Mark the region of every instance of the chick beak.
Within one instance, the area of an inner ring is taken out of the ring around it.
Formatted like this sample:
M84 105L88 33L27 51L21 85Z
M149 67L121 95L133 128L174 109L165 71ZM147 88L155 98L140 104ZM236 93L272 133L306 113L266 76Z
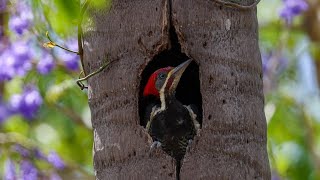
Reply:
M192 61L191 59L190 59L185 62L179 65L170 71L168 74L164 89L165 93L171 94L175 94L174 93L181 78L181 77L188 66Z

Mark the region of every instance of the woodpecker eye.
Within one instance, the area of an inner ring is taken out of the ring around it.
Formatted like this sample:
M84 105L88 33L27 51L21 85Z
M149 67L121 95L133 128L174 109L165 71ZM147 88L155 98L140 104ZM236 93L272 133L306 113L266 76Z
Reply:
M166 77L166 75L164 73L160 73L158 76L159 79L165 79Z

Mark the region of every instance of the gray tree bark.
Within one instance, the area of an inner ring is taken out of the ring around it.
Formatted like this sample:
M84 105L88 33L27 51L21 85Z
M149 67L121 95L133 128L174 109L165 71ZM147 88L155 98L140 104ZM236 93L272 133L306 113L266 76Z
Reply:
M140 88L141 74L146 65L158 54L162 51L170 48L171 41L169 30L173 25L178 37L182 52L197 62L199 66L203 113L202 128L200 134L195 139L183 162L180 179L270 179L270 172L266 147L266 123L263 109L264 105L261 58L258 43L258 26L255 8L248 10L240 10L223 6L211 0L114 0L109 10L89 10L92 20L84 29L84 53L85 71L89 73L95 71L107 61L113 62L103 72L89 79L89 104L91 109L94 134L94 167L97 179L175 179L175 164L171 157L160 150L149 154L149 150L152 140L143 127L139 124L138 101ZM253 2L248 0L243 2L249 4Z

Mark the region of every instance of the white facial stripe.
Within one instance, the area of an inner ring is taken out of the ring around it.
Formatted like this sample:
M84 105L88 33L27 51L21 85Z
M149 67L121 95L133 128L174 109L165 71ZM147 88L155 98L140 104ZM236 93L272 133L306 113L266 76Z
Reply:
M170 71L167 76L166 80L161 88L159 92L160 96L161 106L161 108L159 109L164 110L166 109L165 100L165 95L166 87L168 82L168 78L169 79L171 75L171 71Z

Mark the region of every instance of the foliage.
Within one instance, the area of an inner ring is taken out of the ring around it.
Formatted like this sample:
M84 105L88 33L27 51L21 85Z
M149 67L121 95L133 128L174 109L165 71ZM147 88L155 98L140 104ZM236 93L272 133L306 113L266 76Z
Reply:
M319 147L320 134L316 131L319 127L320 117L319 107L320 103L319 90L317 78L317 68L316 64L319 64L319 41L313 38L313 34L310 34L310 28L315 28L309 24L305 26L308 19L316 19L316 14L311 13L315 7L320 7L320 2L299 0L287 0L279 1L274 0L270 1L262 1L258 7L258 18L260 22L260 39L264 73L265 110L266 118L268 125L268 147L269 159L272 169L273 179L320 179L320 145ZM312 51L317 51L313 55ZM315 11L320 12L319 8Z
M85 179L93 179L92 159L91 155L93 141L91 132L90 117L86 93L81 91L74 81L80 72L79 55L56 48L45 48L41 45L48 41L46 37L47 30L55 41L66 48L77 51L78 47L76 35L77 29L77 21L79 17L80 2L75 0L64 1L60 0L48 1L32 0L12 0L10 1L2 1L0 18L3 20L1 25L0 66L0 151L0 165L3 179L49 179L74 179L75 177Z
M79 55L57 48L53 43L47 43L45 49L42 45L48 41L46 34L47 30L54 42L73 51L78 51L77 36L77 26L80 14L80 5L84 1L74 0L0 0L0 142L0 176L4 179L79 179L93 179L92 156L92 136L89 111L86 92L81 91L75 82L80 73ZM274 179L320 179L320 132L320 113L319 108L320 102L317 75L320 57L318 27L314 23L320 23L316 18L320 11L320 2L309 0L264 0L258 6L258 17L260 24L260 44L264 77L265 107L266 118L268 125L268 150L270 162ZM93 0L92 5L97 8L103 8L110 5L110 0Z

